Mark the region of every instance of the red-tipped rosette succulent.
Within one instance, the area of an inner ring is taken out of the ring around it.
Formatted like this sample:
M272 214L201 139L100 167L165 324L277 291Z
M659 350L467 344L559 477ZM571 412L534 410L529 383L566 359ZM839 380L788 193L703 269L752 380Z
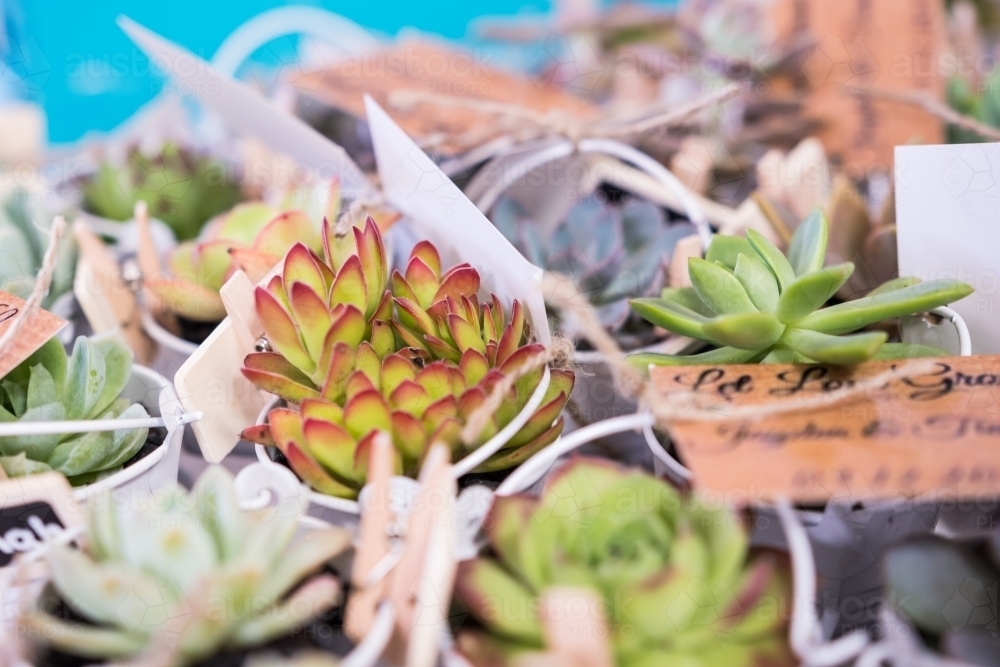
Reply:
M450 446L454 461L462 458L495 436L524 409L540 383L545 369L533 369L514 382L509 394L471 443L463 442L461 429L502 381L544 352L544 346L527 342L529 334L522 307L515 300L508 319L497 297L484 305L478 302L479 273L464 264L441 275L438 251L427 242L416 245L407 270L408 278L397 273L393 278L396 294L389 293L386 253L376 225L370 222L354 232L355 253L338 257L331 251L329 227L325 227L323 258L303 246L294 246L286 257L282 272L256 291L256 305L273 351L249 354L242 372L253 384L284 399L287 405L270 411L267 423L245 429L243 438L279 449L299 476L318 491L340 497L355 497L364 483L370 445L377 431L390 432L398 454L398 471L413 476L431 443L442 442ZM575 377L570 371L551 369L551 379L539 408L502 448L472 471L482 473L500 471L516 466L557 438L564 424L560 414L572 390Z

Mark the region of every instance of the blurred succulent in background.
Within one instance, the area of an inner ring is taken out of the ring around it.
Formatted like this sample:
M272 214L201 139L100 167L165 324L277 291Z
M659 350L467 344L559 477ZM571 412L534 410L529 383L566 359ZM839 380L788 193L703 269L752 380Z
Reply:
M606 460L578 458L550 477L539 498L521 495L496 498L486 523L491 555L460 563L455 594L482 628L461 630L458 647L477 664L520 664L545 647L539 616L539 598L555 586L590 588L604 600L610 642L618 665L794 665L783 632L788 620L779 612L790 602L790 579L772 555L748 556L748 537L737 516L725 507L707 506L695 496L683 496L668 484L638 470L628 470Z
M132 351L117 337L86 338L81 336L76 340L70 357L57 339L53 337L0 381L0 422L43 422L69 420L124 419L146 418L148 414L142 406L120 396L131 375ZM138 452L146 440L148 432L144 429L44 435L0 436L0 464L8 476L14 477L53 470L63 473L75 484L87 483L117 471Z
M290 634L332 608L339 601L340 585L332 575L315 573L351 545L348 531L333 527L314 529L295 540L300 513L241 510L230 474L220 466L209 467L190 493L178 486L153 497L149 504L137 509L112 502L110 496L98 497L90 508L85 546L79 550L63 545L52 546L47 556L54 593L85 622L66 621L48 613L52 605L22 613L21 622L37 641L74 656L94 660L121 660L155 655L159 664L181 667L205 660L221 651L254 648Z
M49 235L47 229L48 221L43 221L43 212L33 204L33 194L18 187L10 193L0 209L0 289L25 299L33 292L36 276L41 266L44 254L48 246ZM76 263L76 246L71 239L64 239L57 250L57 259L48 295L42 301L42 308L48 308L58 298L72 289Z
M971 286L956 280L921 281L905 277L884 284L863 298L822 308L849 278L855 267L850 263L824 268L828 230L826 217L818 210L798 227L790 243L787 257L759 233L748 229L746 238L715 236L705 259L693 258L688 262L692 288L666 288L659 298L633 299L632 308L645 319L670 331L710 343L718 348L701 354L682 356L654 354L634 354L628 358L639 366L735 363L811 363L852 364L868 360L948 355L938 348L887 342L888 333L877 331L850 334L874 323L926 311L961 299L973 292Z
M644 342L650 342L654 335L650 328L630 317L628 299L657 294L664 284L664 269L680 240L695 233L691 223L668 223L661 208L647 202L636 201L621 205L606 204L591 196L572 208L564 220L551 230L546 230L530 218L515 200L508 198L500 199L491 214L494 224L528 260L547 271L569 277L596 308L601 320L610 331L615 332L626 347L636 347ZM564 329L573 325L568 322L561 322Z
M413 476L426 449L434 442L449 443L456 461L480 446L505 426L523 409L541 381L545 369L536 369L520 378L477 439L465 445L460 432L472 412L482 405L498 382L544 351L542 345L532 344L522 307L514 300L508 317L496 296L488 303L479 304L480 274L464 264L442 273L439 254L432 244L423 241L415 246L404 274L394 272L389 291L388 261L378 228L370 219L363 230L354 228L355 253L341 259L329 248L333 238L329 225L324 226L324 258L298 244L286 256L281 274L256 291L257 309L273 351L248 354L241 372L255 385L284 399L291 406L270 411L267 423L245 429L242 438L280 449L293 469L316 490L338 496L354 498L365 481L367 453L377 430L390 432L399 455L399 471ZM559 415L573 387L573 373L554 369L540 407L504 447L475 470L488 473L513 467L556 439L563 425Z
M882 567L887 597L896 612L915 626L937 651L964 664L988 667L1000 665L1000 636L997 629L1000 616L1000 597L997 592L1000 575L1000 529L994 529L985 540L951 541L939 536L920 537L893 547L884 555Z
M165 143L156 155L148 155L137 146L130 148L123 165L115 165L105 162L101 163L97 172L83 184L84 206L88 211L112 220L125 221L132 218L135 205L138 201L146 201L150 215L166 223L180 241L196 238L205 223L214 216L230 209L241 199L240 185L227 171L224 164L207 156L201 156L170 143Z

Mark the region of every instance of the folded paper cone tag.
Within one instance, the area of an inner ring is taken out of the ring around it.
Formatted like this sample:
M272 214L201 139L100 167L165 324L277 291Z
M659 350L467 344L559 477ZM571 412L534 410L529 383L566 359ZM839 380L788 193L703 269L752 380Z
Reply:
M713 419L676 421L666 425L686 465L693 470L696 487L720 493L736 504L768 503L781 496L804 502L824 502L831 499L926 498L1000 496L1000 355L866 363L852 368L796 365L744 365L653 368L653 386L668 406L672 398L689 403L693 395L705 410L725 416L727 409L740 408L740 420ZM929 362L930 372L910 376L904 372L888 383L820 407L796 409L795 405L810 402L891 370ZM754 420L751 406L767 407L771 412ZM787 402L789 410L775 414L772 405Z

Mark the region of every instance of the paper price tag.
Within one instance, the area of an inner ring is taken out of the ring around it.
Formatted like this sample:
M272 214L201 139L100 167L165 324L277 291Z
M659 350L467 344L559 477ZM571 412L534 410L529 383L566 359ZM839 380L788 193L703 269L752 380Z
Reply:
M25 301L0 289L0 338L21 317L28 316L31 320L23 324L16 336L5 349L0 350L0 379L26 359L67 324L66 321L40 308L28 313L24 312Z
M768 502L781 495L799 501L823 502L835 498L990 497L1000 495L1000 356L940 358L930 374L902 377L885 386L820 409L793 411L757 420L676 422L667 427L685 462L693 470L698 487L729 495L736 503ZM748 365L653 369L654 387L669 400L671 394L693 391L716 403L736 406L761 405L824 395L908 362L872 362L848 369L823 366Z
M18 554L28 552L61 535L65 529L76 527L84 524L85 520L82 509L73 499L71 487L65 477L57 473L47 473L26 477L0 481L0 568L8 567Z

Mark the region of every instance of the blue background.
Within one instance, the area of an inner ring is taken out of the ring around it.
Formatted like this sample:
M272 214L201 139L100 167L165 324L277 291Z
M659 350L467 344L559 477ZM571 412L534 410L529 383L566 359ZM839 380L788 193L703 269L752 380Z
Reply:
M50 142L59 143L74 141L90 130L111 130L157 93L161 85L159 77L148 72L148 62L117 27L115 17L122 13L209 60L223 39L244 21L261 12L286 3L263 0L243 0L239 2L213 2L209 0L164 0L128 3L103 0L0 0L10 39L4 82L10 85L12 75L19 80L17 95L43 103L48 117ZM466 36L470 20L483 15L512 15L545 12L551 7L548 0L403 1L399 0L373 0L361 1L328 0L309 4L339 13L368 29L384 35L394 35L402 28L411 27L457 40ZM280 45L270 51L272 56L281 49Z

